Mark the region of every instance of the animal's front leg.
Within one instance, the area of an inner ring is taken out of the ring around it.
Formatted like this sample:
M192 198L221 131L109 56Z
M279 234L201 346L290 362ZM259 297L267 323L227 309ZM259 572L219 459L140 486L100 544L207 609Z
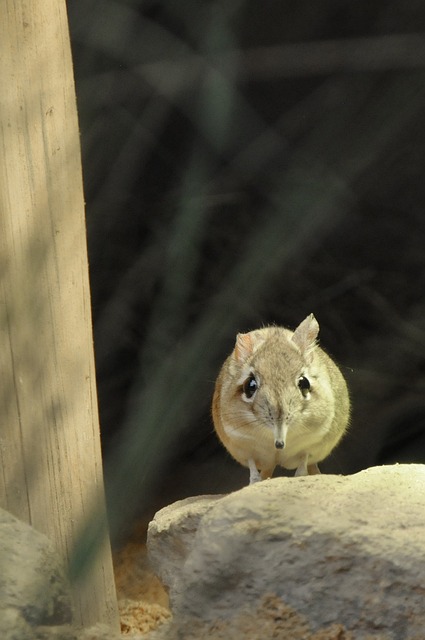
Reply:
M309 475L308 466L308 454L306 454L300 465L297 468L295 474L296 477Z
M295 472L295 476L303 476L319 474L321 473L316 463L308 464L308 453L302 462L298 467Z
M253 459L249 459L248 462L250 473L250 479L249 483L250 485L260 481L262 479L255 462Z

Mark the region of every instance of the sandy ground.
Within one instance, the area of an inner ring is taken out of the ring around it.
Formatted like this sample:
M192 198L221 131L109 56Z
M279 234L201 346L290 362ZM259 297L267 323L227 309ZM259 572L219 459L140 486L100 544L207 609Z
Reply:
M135 529L130 539L123 548L114 553L114 568L121 623L121 630L123 635L131 635L150 632L170 618L171 614L168 605L168 597L162 585L150 569L147 557L147 552L145 543L147 523L140 523Z

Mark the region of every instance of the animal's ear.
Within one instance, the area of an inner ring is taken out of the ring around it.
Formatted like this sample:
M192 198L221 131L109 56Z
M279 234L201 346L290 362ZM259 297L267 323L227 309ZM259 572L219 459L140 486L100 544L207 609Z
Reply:
M239 333L236 338L236 341L233 354L236 360L241 363L247 360L249 356L253 353L253 342L252 338L251 333L247 333L243 334Z
M319 331L319 325L313 314L311 314L305 318L295 330L292 337L293 342L298 346L302 354L306 356L310 355L316 345L316 341Z
M237 334L236 341L233 354L235 359L238 363L242 363L246 361L258 348L264 342L264 338L260 337L257 331L253 331L243 334Z

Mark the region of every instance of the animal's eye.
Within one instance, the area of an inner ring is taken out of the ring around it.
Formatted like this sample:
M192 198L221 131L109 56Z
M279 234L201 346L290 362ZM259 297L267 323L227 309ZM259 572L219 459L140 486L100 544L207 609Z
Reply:
M258 385L255 377L253 373L251 373L247 379L243 382L242 388L245 399L249 400L252 399L258 387Z
M307 397L311 389L310 381L309 381L307 377L303 375L298 380L298 386L302 393L304 397Z

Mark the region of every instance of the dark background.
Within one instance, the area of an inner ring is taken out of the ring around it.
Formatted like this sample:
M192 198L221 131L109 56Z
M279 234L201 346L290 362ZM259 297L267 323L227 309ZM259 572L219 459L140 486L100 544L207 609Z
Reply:
M422 1L222 1L75 0L68 3L81 133L100 416L109 504L117 532L125 521L184 496L235 490L248 482L248 471L229 458L214 435L209 410L214 380L221 364L232 348L236 334L271 322L294 328L311 311L321 324L321 345L338 361L349 383L353 407L350 433L321 468L328 473L352 473L378 463L425 462L425 247L425 8Z

